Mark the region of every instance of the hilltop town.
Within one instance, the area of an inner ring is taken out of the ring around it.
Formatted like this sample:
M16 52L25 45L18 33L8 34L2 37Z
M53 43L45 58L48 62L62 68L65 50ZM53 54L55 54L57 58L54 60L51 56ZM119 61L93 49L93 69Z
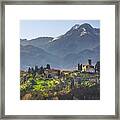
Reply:
M20 74L20 88L21 96L20 96L22 100L49 100L47 99L52 100L99 100L100 98L100 64L99 60L95 65L92 65L92 63L91 59L88 59L88 63L84 64L80 64L79 62L77 69L75 70L63 70L55 69L50 66L50 64L47 64L45 67L41 66L40 67L36 66L34 68L29 67L27 71L21 71Z

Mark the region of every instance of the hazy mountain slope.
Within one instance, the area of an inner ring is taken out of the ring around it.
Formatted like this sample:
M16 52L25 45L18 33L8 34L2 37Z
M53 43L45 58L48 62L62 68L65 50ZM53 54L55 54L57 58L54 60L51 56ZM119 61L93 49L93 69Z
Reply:
M20 49L21 49L20 52L20 60L21 64L19 65L21 65L21 69L24 69L28 66L33 66L37 65L39 66L46 65L47 63L52 65L54 67L58 67L58 60L60 60L60 59L59 57L46 52L46 51L43 50L43 49L35 47L31 45L26 45L28 46L21 46Z
M80 52L76 54L76 53L69 54L64 57L63 59L63 63L66 68L71 68L76 66L76 68L78 63L82 64L86 64L88 59L92 59L92 63L93 65L97 62L95 61L100 61L100 49L98 45L96 48L95 46L95 48L91 50L87 49Z

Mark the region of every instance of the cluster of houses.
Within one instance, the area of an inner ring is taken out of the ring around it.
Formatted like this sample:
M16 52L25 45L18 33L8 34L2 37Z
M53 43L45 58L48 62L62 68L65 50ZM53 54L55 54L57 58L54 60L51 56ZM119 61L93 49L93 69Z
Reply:
M88 64L82 65L84 64L78 64L78 71L82 72L93 73L100 73L100 62L98 61L95 65L94 67L92 64L92 63L91 59L88 59Z
M28 71L28 73L33 73L44 74L44 76L46 76L48 78L58 78L62 77L67 74L71 73L71 71L67 70L61 71L63 70L55 69L51 68L49 63L48 65L47 63L46 67L41 66L39 69L38 66L35 66L35 68L30 68L29 66ZM78 64L78 70L76 71L83 73L100 73L100 62L99 61L94 65L96 66L92 65L92 63L91 59L88 59L88 63L86 64Z
M31 73L37 75L35 74L40 74L45 78L53 78L58 79L60 78L65 80L67 77L67 76L70 77L74 77L74 80L77 81L81 81L81 78L77 76L78 71L79 72L84 73L90 73L91 75L91 77L92 77L93 74L93 77L94 77L94 73L98 73L99 75L100 69L100 62L98 61L95 65L94 67L92 64L91 59L88 59L88 63L84 65L85 64L78 64L78 70L71 71L69 70L62 70L50 68L52 67L48 64L47 63L46 67L41 66L39 69L38 66L35 66L35 68L28 68L28 73ZM94 80L97 78L94 78L93 79ZM90 78L88 79L92 79L92 78Z
M47 64L46 67L41 66L39 69L38 66L35 66L35 68L30 68L29 66L28 71L28 73L32 73L33 75L36 74L34 75L38 74L42 74L40 75L43 76L45 78L59 78L63 77L64 74L62 73L64 72L58 69L55 69L51 68L49 64Z

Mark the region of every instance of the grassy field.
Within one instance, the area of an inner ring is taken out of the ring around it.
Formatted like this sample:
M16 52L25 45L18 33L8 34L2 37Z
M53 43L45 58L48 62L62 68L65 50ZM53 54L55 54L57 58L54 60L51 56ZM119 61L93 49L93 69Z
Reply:
M21 71L20 74L20 99L23 100L99 100L100 98L100 82L99 78L100 78L99 74L93 73L95 74L85 73L75 72L73 71L68 74L61 77L55 78L54 77L50 78L45 77L43 74L34 73L29 73L25 71Z

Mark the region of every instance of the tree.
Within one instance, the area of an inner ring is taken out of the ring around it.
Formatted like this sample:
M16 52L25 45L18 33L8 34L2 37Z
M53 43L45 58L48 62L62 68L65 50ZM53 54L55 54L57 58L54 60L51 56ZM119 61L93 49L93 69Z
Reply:
M46 67L48 69L50 69L50 64L47 64Z
M38 72L39 68L38 70L38 66L35 66L35 72Z
M36 73L35 72L34 68L32 66L31 71L32 75L33 73L33 77L34 77Z
M97 62L95 66L95 72L98 72L99 74L100 70L100 61L97 61Z
M28 69L28 73L31 73L31 68L29 67Z
M42 65L39 70L40 75L41 74L44 73L44 69Z
M58 72L58 77L60 77L61 73L59 69Z

